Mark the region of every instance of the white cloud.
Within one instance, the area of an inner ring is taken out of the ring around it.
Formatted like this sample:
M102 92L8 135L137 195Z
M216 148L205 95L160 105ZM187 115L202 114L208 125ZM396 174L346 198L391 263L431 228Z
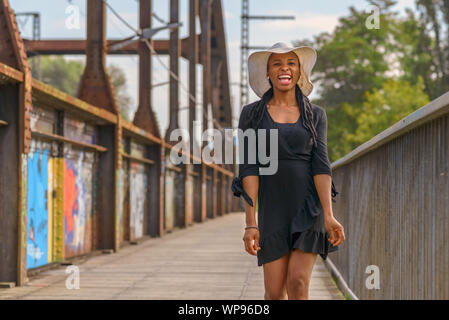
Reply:
M224 18L227 19L235 19L236 17L237 16L233 13L227 10L225 10L224 13Z
M302 32L306 30L309 32L317 33L318 32L330 32L334 29L338 22L338 15L312 14L314 13L303 13L296 16L296 20L275 20L264 23L259 28L266 31L271 31L276 30L276 32L289 31L293 31L293 30Z
M229 48L239 48L240 44L240 40L234 40L232 41L228 41L227 43Z

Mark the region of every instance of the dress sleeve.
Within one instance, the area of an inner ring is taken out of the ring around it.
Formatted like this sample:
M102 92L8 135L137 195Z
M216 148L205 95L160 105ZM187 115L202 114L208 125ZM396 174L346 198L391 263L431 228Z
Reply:
M244 151L242 156L240 153L239 170L239 177L242 179L247 176L259 176L259 164L257 154L257 148L256 151L256 163L249 163L248 150L248 139L244 138L244 145L243 149ZM239 119L239 123L238 128L245 132L246 129L249 129L243 124L247 122L248 110L246 106L242 111ZM256 133L256 140L257 138L257 131ZM239 131L239 135L241 134ZM240 142L240 137L239 140Z
M316 126L317 138L317 147L312 149L312 175L325 174L332 176L332 172L330 162L328 157L327 144L327 116L325 110L323 108L319 114L318 112L319 118Z
M242 196L246 200L249 205L253 207L254 205L252 200L244 189L242 180L245 176L249 176L251 175L255 176L259 176L259 165L258 160L256 155L256 163L252 164L248 163L248 142L244 138L244 150L243 155L239 153L239 175L233 179L231 189L234 195L238 197ZM247 129L245 123L247 123L247 105L242 110L240 117L239 122L238 128L242 130L243 132ZM239 142L241 139L241 134L242 133L238 132Z

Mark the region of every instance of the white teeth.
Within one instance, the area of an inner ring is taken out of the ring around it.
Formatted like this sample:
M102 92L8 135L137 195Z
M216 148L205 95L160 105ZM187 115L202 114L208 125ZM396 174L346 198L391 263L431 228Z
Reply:
M291 79L291 77L289 76L280 76L279 79Z

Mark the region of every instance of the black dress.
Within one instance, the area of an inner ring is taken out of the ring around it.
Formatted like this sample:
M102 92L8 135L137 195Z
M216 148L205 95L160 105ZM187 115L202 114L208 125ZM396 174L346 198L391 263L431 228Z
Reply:
M248 161L248 141L244 138L244 159L239 165L239 176L242 180L247 175L259 175L258 210L258 224L260 232L259 246L262 248L257 253L258 266L279 259L294 248L299 248L305 252L311 252L319 254L325 260L329 252L336 251L339 246L333 246L328 240L329 235L324 227L324 214L313 179L313 175L322 174L332 175L327 149L327 119L325 109L312 103L317 139L317 147L313 149L313 141L311 133L303 127L303 114L304 110L300 110L300 116L296 123L278 123L273 120L265 105L259 130L266 130L266 154L270 155L270 148L269 129L278 129L278 164L277 173L270 175L259 174L259 169L270 165L261 163L258 156L255 164ZM239 128L245 131L242 119L248 116L249 108L254 107L255 103L244 106L240 115Z

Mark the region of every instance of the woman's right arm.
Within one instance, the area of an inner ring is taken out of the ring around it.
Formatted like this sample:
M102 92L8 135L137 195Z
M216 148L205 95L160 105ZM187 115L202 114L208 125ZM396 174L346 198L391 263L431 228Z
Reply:
M259 187L259 167L256 155L256 163L249 163L249 157L248 152L250 148L248 148L248 140L244 138L243 141L243 158L239 163L239 176L242 180L242 187L251 199L253 204L253 207L246 201L244 201L246 220L246 226L258 226L256 219L256 209ZM259 243L259 230L257 229L251 228L246 230L243 239L245 246L245 250L252 255L257 255L257 250L260 250ZM238 127L244 133L247 128L244 124L248 113L247 107L243 107L240 117Z
M242 179L243 187L249 196L252 200L254 205L250 206L246 201L244 201L246 217L246 226L257 226L257 224L255 216L257 199L258 195L259 183L259 176L249 175Z

